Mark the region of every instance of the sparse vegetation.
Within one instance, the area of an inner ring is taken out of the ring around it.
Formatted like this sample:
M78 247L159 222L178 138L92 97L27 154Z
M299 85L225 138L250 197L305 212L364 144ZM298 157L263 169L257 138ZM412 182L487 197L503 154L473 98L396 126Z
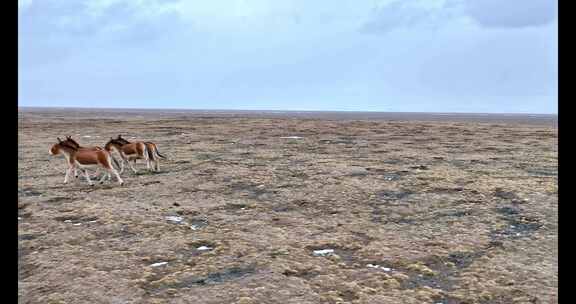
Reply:
M110 117L96 113L77 114L24 112L19 114L19 279L19 302L24 303L441 303L557 303L558 272L557 161L557 130L553 126L471 122L366 121L272 118L168 116L158 119L148 113L139 117L120 114ZM124 173L125 186L108 183L91 187L81 178L68 185L62 184L65 166L63 159L49 157L47 149L57 136L71 135L84 146L103 145L107 138L117 134L155 142L169 159L161 162L159 174L148 174L143 163L136 164L140 174ZM328 250L326 254L314 255L315 250Z

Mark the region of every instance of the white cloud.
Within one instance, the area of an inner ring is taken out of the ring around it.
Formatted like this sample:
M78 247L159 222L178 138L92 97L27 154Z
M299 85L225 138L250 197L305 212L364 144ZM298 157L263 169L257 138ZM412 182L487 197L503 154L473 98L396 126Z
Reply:
M170 2L162 1L142 0L138 1L118 0L64 1L54 0L43 0L41 1L28 1L25 9L21 9L18 20L19 42L19 65L24 66L30 66L52 62L56 62L81 51L84 47L118 47L128 44L135 44L150 43L163 37L167 33L176 32L184 26L181 22L178 14L166 7Z
M369 21L360 29L364 32L383 34L399 29L434 30L463 18L462 12L463 7L459 0L439 0L435 1L425 0L406 1L397 0L380 4L375 8Z
M402 106L411 102L415 110L453 109L463 103L485 101L487 107L498 109L498 102L508 103L503 109L513 109L530 99L534 108L549 109L554 102L557 65L557 21L542 25L544 18L528 14L536 26L526 27L517 22L477 21L492 10L485 6L473 17L467 9L467 0L396 0L392 1L326 0L188 0L184 1L158 0L37 0L21 6L19 22L19 85L22 100L45 102L80 103L97 102L101 105L146 106L199 106L195 102L204 102L204 107L266 106L285 107L312 107L328 109L347 105L375 109L386 103ZM385 35L368 35L357 30L367 23L374 33ZM513 5L503 1L500 9L511 11Z
M366 23L362 29L367 32L383 34L398 29L436 29L454 25L455 22L470 24L472 22L479 26L490 28L515 28L546 25L556 19L557 0L425 0L415 0L411 1L395 0L381 3L375 8L371 20Z
M506 28L539 26L549 24L556 18L557 10L557 0L508 0L504 1L500 0L465 0L465 5L466 13L481 25L486 27L495 28Z

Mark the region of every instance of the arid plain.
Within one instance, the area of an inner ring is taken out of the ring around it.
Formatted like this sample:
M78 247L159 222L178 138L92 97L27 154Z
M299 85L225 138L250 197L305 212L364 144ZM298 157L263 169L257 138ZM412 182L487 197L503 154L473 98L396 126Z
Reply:
M556 116L473 116L460 115L293 113L65 110L21 109L19 113L18 178L18 303L278 303L447 303L557 303L558 273L558 216L557 137ZM90 187L83 177L63 185L65 166L64 156L50 156L48 150L58 137L71 136L84 146L104 145L109 138L120 134L129 140L153 141L168 159L161 161L159 173L147 173L145 163L137 163L138 175L126 170L122 175L126 185L120 186L114 181Z

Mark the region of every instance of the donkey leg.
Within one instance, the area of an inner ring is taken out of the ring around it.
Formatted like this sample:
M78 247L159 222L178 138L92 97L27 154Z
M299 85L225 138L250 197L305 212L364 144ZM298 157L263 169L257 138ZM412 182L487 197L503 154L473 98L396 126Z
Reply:
M109 168L105 168L104 173L103 171L102 182L106 179L109 181L111 181L111 177L110 170L107 169ZM112 159L109 159L110 165L110 168L114 169L113 168L115 167L113 167L111 162L110 161ZM97 168L100 169L100 167Z
M67 184L68 183L69 175L73 174L72 173L73 168L71 167L67 169L66 172L64 180L64 184Z
M102 175L101 179L99 181L100 184L103 184L104 181L108 175L107 172L104 172Z
M128 163L129 161L124 154L125 153L119 152L120 158L120 170L119 174L122 174L124 172L125 168L125 163Z
M103 180L107 178L108 174L107 170L104 170L102 173L102 178Z
M132 164L128 161L128 164L130 168L131 168L134 173L137 173L137 171Z
M114 168L110 168L109 170L108 168L109 175L110 177L110 172L115 175L115 176L117 180L120 184L121 185L123 185L124 181L121 178L119 174Z
M142 157L143 159L146 163L147 170L150 171L151 169L150 159L149 154L149 150L146 144L142 144Z
M146 161L147 169L148 170L150 171L151 169L151 163L150 159L147 154L148 153L145 149L146 156L145 154L144 160Z
M137 173L137 171L134 167L131 162L131 160L127 155L123 154L121 154L123 161L123 162L126 162L126 163L131 170L135 173ZM124 168L124 163L123 164L122 162L122 168Z
M124 168L123 167L123 160L121 157L117 164L118 165L118 169L120 174L122 173Z
M87 170L85 169L83 170L86 178L89 184L89 185L94 186L94 183L91 181L90 176Z
M94 174L94 178L97 178L100 172L100 168L98 168L100 167L96 168L96 172Z
M125 164L124 159L121 158L120 163L120 174L122 174L125 168Z
M127 163L130 168L133 172L133 173L137 173L137 169L135 169L135 167L129 162L131 161L127 161Z

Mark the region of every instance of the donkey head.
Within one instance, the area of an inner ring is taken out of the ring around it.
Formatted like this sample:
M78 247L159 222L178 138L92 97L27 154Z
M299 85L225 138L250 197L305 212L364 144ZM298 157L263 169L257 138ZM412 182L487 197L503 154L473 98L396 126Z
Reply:
M51 155L55 155L59 154L61 149L66 148L74 150L76 150L76 147L72 147L69 145L68 145L66 141L62 141L59 137L57 137L58 143L54 144L49 150L49 152Z
M116 142L123 145L124 144L126 144L131 143L129 141L121 137L121 135L117 135L119 136L115 139L115 143Z
M75 140L70 137L72 136L67 136L65 141L63 141L63 142L72 146L76 148L80 148L80 146Z

